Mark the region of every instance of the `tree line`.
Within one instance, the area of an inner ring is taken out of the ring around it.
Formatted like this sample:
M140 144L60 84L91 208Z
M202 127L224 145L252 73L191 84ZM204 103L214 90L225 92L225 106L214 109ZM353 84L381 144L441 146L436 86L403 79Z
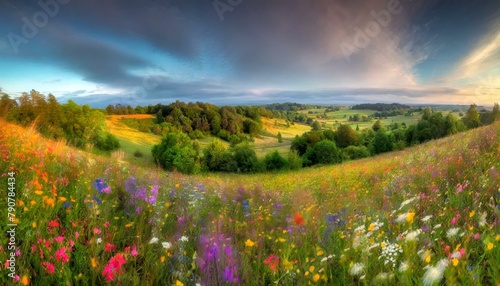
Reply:
M47 96L35 90L31 90L29 93L23 92L17 100L13 99L7 94L1 92L0 109L6 120L25 126L34 124L41 134L52 139L64 139L69 143L80 148L90 144L104 151L110 151L120 147L119 143L116 137L106 131L105 118L105 114L99 110L92 108L88 105L81 106L70 100L65 104L60 104L52 93Z
M335 130L322 130L317 126L310 131L296 137L292 142L291 149L286 158L276 151L269 153L262 159L258 159L254 150L247 144L232 145L228 147L216 138L203 150L184 133L170 133L165 136L160 144L154 146L152 153L157 163L168 170L176 169L182 172L189 173L203 171L249 173L293 169L297 169L318 164L329 164L340 163L346 160L358 159L394 150L401 150L406 147L457 133L469 129L478 127L482 125L482 120L488 119L487 124L500 119L499 105L495 104L492 111L479 113L476 105L471 105L463 120L457 119L451 112L445 116L440 112L436 112L429 108L423 110L421 119L417 124L408 126L403 123L393 123L387 126L383 126L380 120L376 121L371 128L356 132L350 125L341 125Z

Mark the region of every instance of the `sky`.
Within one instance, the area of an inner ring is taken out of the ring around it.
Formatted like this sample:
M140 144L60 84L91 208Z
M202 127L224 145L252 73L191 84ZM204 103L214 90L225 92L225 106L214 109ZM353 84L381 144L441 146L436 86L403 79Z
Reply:
M166 104L178 100L188 102L202 101L221 105L256 104L291 102L342 105L370 102L394 102L412 104L469 104L490 105L500 101L500 0L372 0L368 1L352 0L195 0L58 0L18 1L0 0L0 88L13 98L34 89L45 94L53 94L61 103L71 99L78 103L99 107L115 104L131 105Z

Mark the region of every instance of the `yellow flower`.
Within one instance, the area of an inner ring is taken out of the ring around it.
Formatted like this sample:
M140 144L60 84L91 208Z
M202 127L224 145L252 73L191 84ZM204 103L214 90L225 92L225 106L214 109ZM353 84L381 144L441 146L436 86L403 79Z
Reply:
M246 240L245 244L247 247L251 247L255 245L256 244L249 239L247 239L247 242Z
M284 242L287 240L283 238L279 238L279 240L278 238L279 242Z
M132 226L133 224L133 222L126 224L125 227L128 228Z
M36 228L37 224L36 222L32 222L32 228Z
M459 262L460 261L456 258L453 258L452 260L452 264L453 266L457 266Z
M312 264L309 269L310 272L314 272L315 268Z
M36 192L35 190L35 194L40 195L44 194L43 193L43 191L37 190Z
M29 285L29 280L27 276L25 275L24 274L21 280L22 284L25 285Z
M181 281L177 280L176 281L175 286L184 286L184 285Z
M373 231L375 227L375 224L373 223L371 223L368 228L368 231Z
M500 240L500 234L498 234L497 236L496 234L495 240L498 241Z
M416 212L408 212L407 216L406 217L406 221L410 223L412 223L414 219L415 213Z
M313 277L313 281L316 282L320 279L320 275L319 274L315 274Z
M165 260L165 256L161 256L160 261L163 263Z
M386 246L386 243L384 242L381 243L381 247L383 250Z
M427 255L425 259L425 262L428 263L431 261L431 256L429 255Z
M324 254L325 253L321 250L318 250L317 252L317 256L320 256Z
M489 250L493 249L494 246L492 242L489 242L487 245L487 250Z
M54 207L55 205L55 200L52 198L48 198L45 200L45 204L48 206L46 207Z
M36 201L32 200L30 202L31 205L35 205L36 203Z
M64 197L58 197L58 201L65 202L67 199Z
M97 263L95 258L91 258L91 264L93 268L97 267L98 264Z
M470 219L471 218L475 215L475 211L471 211L469 214Z

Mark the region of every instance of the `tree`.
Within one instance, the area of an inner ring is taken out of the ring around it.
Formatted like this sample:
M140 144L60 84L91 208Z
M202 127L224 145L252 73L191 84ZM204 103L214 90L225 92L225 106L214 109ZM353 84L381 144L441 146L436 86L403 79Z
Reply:
M255 151L246 144L242 145L238 145L233 148L232 147L233 157L237 164L237 169L239 172L248 173L257 171L258 164L258 160Z
M491 113L490 122L491 123L495 122L496 121L500 120L500 111L499 104L497 103L495 103L493 109Z
M314 158L314 163L321 164L325 164L338 163L342 162L342 157L341 152L336 146L335 142L328 140L324 140L315 144L313 148Z
M475 128L480 126L480 115L478 111L477 110L477 106L476 104L472 104L469 108L465 115L464 122L467 127L467 128L472 129L470 128Z
M321 130L321 126L319 122L316 120L312 123L312 127L311 125L313 131L319 131Z
M392 151L392 143L387 135L384 130L379 130L376 134L373 143L372 147L375 154L379 154L385 152Z
M224 144L217 139L213 138L211 142L203 151L204 156L203 159L203 164L207 170L212 171L221 171L222 169L224 158L224 154L227 150Z
M159 110L156 115L156 122L157 124L161 124L161 123L165 122L165 116L164 118L163 114L161 110Z
M431 116L432 112L432 110L431 109L427 107L427 108L424 109L422 113L422 120L429 120Z
M266 170L271 171L278 170L282 170L286 168L287 164L287 163L286 159L281 156L277 150L267 154L266 155L264 159L264 164L266 168Z
M184 133L173 132L166 135L162 140L160 144L156 145L152 148L152 154L154 159L164 168L170 171L176 169L181 172L189 174L195 172L198 161L198 155L191 142L190 138Z
M288 164L288 168L291 170L296 170L302 168L302 163L303 165L302 159L297 152L298 151L292 150L288 153L287 160Z
M347 147L351 145L357 145L358 140L358 136L354 130L350 125L344 124L342 125L341 125L337 128L337 132L335 134L335 141L337 145L339 148L343 148Z
M279 131L277 135L278 143L282 143L283 142L282 137L281 131L280 133Z
M372 129L376 132L382 129L382 124L380 120L377 120L372 127Z

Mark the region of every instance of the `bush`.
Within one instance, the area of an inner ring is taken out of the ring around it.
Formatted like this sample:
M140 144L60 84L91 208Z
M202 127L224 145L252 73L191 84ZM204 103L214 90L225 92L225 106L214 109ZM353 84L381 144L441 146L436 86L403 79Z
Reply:
M114 135L107 133L104 138L100 137L96 140L95 146L99 149L105 151L111 151L119 148L120 144L117 138Z
M269 153L265 156L264 161L265 169L268 171L281 170L286 169L287 165L287 160L281 156L277 150L273 151L274 152Z
M139 158L142 157L143 157L143 153L138 150L136 150L133 154L134 156Z
M181 172L190 174L195 172L198 164L198 153L193 146L189 137L183 133L169 133L163 138L161 143L152 147L152 154L154 159L164 168L169 171L176 169Z
M349 146L342 150L342 151L344 155L347 159L353 159L351 160L358 159L368 157L370 156L370 153L368 149L364 146Z
M298 154L296 151L292 150L288 153L287 162L288 160L288 168L291 170L296 170L302 168L302 163L303 165L302 159Z
M312 162L319 164L325 164L338 163L342 162L342 155L340 150L336 146L335 142L328 140L324 140L314 145L313 149L315 161Z
M254 172L258 170L258 160L255 151L246 144L242 146L237 146L232 149L234 161L236 162L238 172L249 173Z

